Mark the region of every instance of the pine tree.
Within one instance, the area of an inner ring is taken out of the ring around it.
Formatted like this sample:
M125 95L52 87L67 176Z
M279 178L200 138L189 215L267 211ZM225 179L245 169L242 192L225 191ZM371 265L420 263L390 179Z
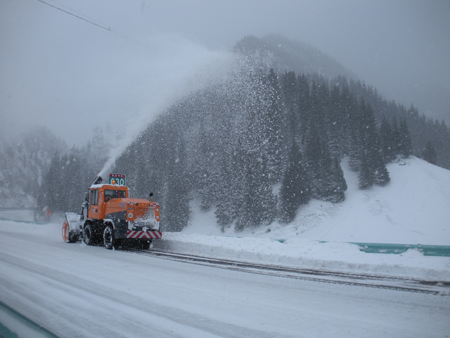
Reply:
M388 163L394 160L396 155L395 152L395 141L394 134L390 125L384 115L383 116L380 128L380 135L381 147L383 158L385 163Z
M224 157L222 159L222 180L220 180L218 188L218 193L219 197L216 206L215 214L217 222L217 224L221 226L221 230L224 231L226 226L230 225L234 221L236 217L236 199L238 199L238 196L236 196L236 191L234 179L235 177L233 173L233 162L232 158Z
M394 152L396 156L401 154L402 150L401 151L402 145L402 138L399 126L396 118L394 116L392 128L393 133L394 145Z
M65 163L63 175L61 184L64 188L64 195L63 208L67 211L78 212L80 209L86 187L83 181L83 167L79 156L76 155L77 149L73 147L72 152L69 156L65 158Z
M266 158L260 158L258 153L247 153L245 162L242 203L236 222L236 229L240 230L251 227L255 227L264 224L269 224L274 220L276 207L275 197L272 192L272 187L269 181L266 162Z
M423 159L432 164L436 165L437 161L437 158L436 151L431 141L428 141L425 149L423 150L422 155Z
M374 173L371 167L369 161L367 157L363 157L363 158L359 175L359 188L362 189L366 189L372 186L375 182Z
M360 188L364 189L376 184L381 186L387 184L390 180L389 175L381 156L380 141L376 131L374 115L372 108L362 99L360 105L360 122L359 126L363 149L362 156L362 160L360 174L359 178L360 182Z
M231 184L233 194L230 198L233 203L232 206L233 211L232 218L235 222L235 229L239 231L244 229L244 228L247 223L246 219L247 219L245 207L244 202L245 197L247 193L247 155L241 140L239 137L233 153L232 161L233 173Z
M345 191L347 190L347 186L343 171L337 157L335 157L332 165L329 177L330 182L329 187L329 191L327 200L334 203L338 203L345 200Z
M400 122L399 131L399 137L400 141L399 148L400 155L405 158L407 158L411 155L412 151L412 144L406 120L402 119Z
M378 159L378 163L375 170L374 175L374 184L378 185L379 186L383 186L387 185L390 181L390 176L388 171L385 165L381 160L382 159Z
M311 184L311 196L314 198L327 201L334 199L335 185L334 179L336 179L337 169L335 174L333 171L333 164L328 145L319 134L315 124L311 125L306 139L305 150L305 160L306 166L305 168L308 174Z
M200 206L202 211L209 211L214 203L214 197L212 193L214 188L215 170L213 163L213 158L214 148L213 137L208 133L206 132L204 123L200 123L200 127L197 154L195 163L197 190L200 200Z
M273 194L271 182L267 164L267 157L263 154L262 158L259 158L257 162L257 173L256 177L257 181L257 186L255 192L257 199L257 212L258 216L256 218L257 222L255 223L258 225L267 225L271 224L274 220L276 216L276 210L277 204L275 195Z
M359 133L354 126L350 131L348 151L349 161L349 165L351 170L356 172L361 170L364 152L363 145L360 139Z
M186 155L184 141L179 140L169 171L167 194L166 200L164 206L165 223L168 231L180 231L187 226L190 214L190 209L189 205L190 199L190 193L185 171L186 165Z
M246 159L243 170L242 192L241 203L237 211L235 228L237 231L241 231L252 226L255 226L257 222L255 219L255 207L256 209L255 196L253 192L255 188L256 180L251 166Z
M268 86L268 100L269 102L267 110L266 126L265 131L266 131L267 149L266 154L268 158L268 169L270 176L270 181L274 183L280 181L280 168L282 161L282 153L281 149L283 141L282 131L281 128L282 124L281 101L281 91L277 76L272 68L267 78Z
M42 213L47 209L54 211L60 211L59 201L58 201L61 188L61 159L59 154L55 153L52 159L49 170L44 177L43 181L41 185L38 200L38 207Z
M302 164L302 156L295 142L292 142L287 165L283 178L280 190L280 205L279 218L281 222L288 223L293 221L300 206L307 203L310 199L310 186L307 174Z
M297 135L298 126L299 122L297 113L299 108L298 101L299 96L298 95L299 91L296 77L295 73L291 71L292 72L285 72L281 79L283 98L284 122L284 126L283 131L286 140L290 140Z
M340 93L339 88L336 84L331 91L330 96L329 119L329 142L330 152L332 157L340 157L342 153L343 136L345 135L343 126L344 120L344 115L342 107L342 99Z
M304 74L297 77L297 81L298 85L298 115L299 131L299 135L304 137L306 134L312 119L311 104L311 99L308 80ZM304 139L301 140L303 143Z
M307 136L304 153L306 166L305 167L311 182L311 197L320 199L324 196L322 196L323 188L322 184L323 176L323 171L324 159L326 158L324 146L324 144L319 136L318 132L314 123L309 128Z

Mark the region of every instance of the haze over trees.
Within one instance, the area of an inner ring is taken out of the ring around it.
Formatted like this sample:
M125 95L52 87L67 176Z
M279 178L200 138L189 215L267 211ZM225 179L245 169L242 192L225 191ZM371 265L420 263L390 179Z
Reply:
M396 125L396 119L384 120L384 128L392 130L382 137L372 108L363 97L356 97L350 86L363 89L362 84L348 83L343 77L333 83L316 74L275 73L271 68L265 73L263 69L247 67L245 74L196 93L178 102L146 130L116 162L116 171L128 173L133 191L143 197L152 189L166 219L164 224L169 229L179 229L189 221L189 200L198 200L203 211L214 210L217 221L222 227L233 226L238 230L270 224L275 220L288 223L294 219L298 209L312 198L338 203L344 200L347 187L340 163L344 156L348 156L352 169L359 172L361 189L366 189L374 185L384 186L391 181L385 163L411 154L411 141L406 121L401 120L402 129ZM145 167L138 169L135 164L145 157ZM173 190L177 190L176 201L174 208ZM385 155L383 147L389 150ZM183 212L177 212L182 206Z
M387 102L376 91L353 78L351 73L335 66L335 62L322 54L314 59L318 51L297 45L283 38L259 39L247 36L236 44L235 52L240 54L242 62L230 75L227 80L213 84L176 102L138 137L117 160L113 171L126 174L129 187L135 197L147 198L150 191L161 205L163 230L180 231L188 224L193 200L200 205L201 212L214 211L217 223L221 228L232 227L238 230L271 224L275 220L286 223L294 221L298 209L313 199L337 203L344 201L347 188L340 161L346 157L352 170L358 173L360 189L389 184L391 178L385 164L413 155L422 157L431 163L450 168L450 132L445 123L431 120L422 115L412 106L408 109L393 102ZM71 149L55 149L47 158L38 182L32 186L39 210L78 211L86 190L106 160L108 145L98 130L96 137L85 146ZM310 59L315 60L315 65L301 66ZM289 67L298 56L298 67ZM343 72L348 76L336 76L328 67L339 74ZM12 158L7 150L0 155ZM308 69L304 73L297 69Z

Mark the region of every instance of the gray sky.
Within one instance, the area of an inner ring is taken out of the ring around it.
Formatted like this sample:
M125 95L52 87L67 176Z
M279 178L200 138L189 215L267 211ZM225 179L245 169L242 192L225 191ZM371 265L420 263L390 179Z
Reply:
M109 124L113 128L136 133L145 126L140 121L144 118L149 121L173 100L181 95L208 76L212 77L228 64L231 57L228 52L239 39L250 34L260 37L272 33L281 34L291 39L306 42L326 52L384 95L408 106L412 103L419 107L420 111L445 120L450 126L450 0L420 0L225 0L44 0L50 4L55 5L111 30L104 29L44 4L37 0L0 0L0 132L3 137L10 137L22 129L37 123L46 125L71 144L82 144L91 137L94 126Z

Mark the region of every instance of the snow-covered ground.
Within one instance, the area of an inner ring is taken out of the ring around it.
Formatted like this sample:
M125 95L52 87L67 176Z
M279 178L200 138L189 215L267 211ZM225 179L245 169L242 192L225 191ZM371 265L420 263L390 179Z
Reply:
M259 275L189 264L136 254L120 250L109 251L101 247L89 247L82 243L66 244L61 241L61 222L34 223L32 210L10 210L0 210L0 300L42 325L65 337L81 336L90 337L156 336L161 337L227 337L231 336L264 337L323 337L377 337L381 336L412 337L442 337L450 331L448 316L450 309L450 297L327 283ZM156 242L153 247L178 252L236 260L383 276L404 276L426 280L450 282L450 257L427 257L414 249L402 254L370 254L359 251L358 246L347 242L372 242L450 245L450 172L413 158L389 165L392 182L385 188L376 187L362 191L357 188L357 176L344 168L348 187L346 202L337 205L315 201L300 209L296 221L289 225L273 224L269 227L236 233L229 227L223 234L214 223L213 211L206 214L196 213L187 229L181 233L164 233L164 239ZM9 324L9 318L0 313L0 323ZM12 323L11 329L20 332L21 328Z
M350 171L346 159L342 164L348 188L345 202L335 204L314 200L307 205L300 208L297 217L294 222L288 225L276 224L258 230L239 233L239 236L284 239L294 238L327 241L352 242L363 242L450 245L450 171L414 157L388 164L391 181L386 187L375 186L366 190L359 190L357 173ZM196 212L197 218L193 219L185 232L220 235L219 227L210 227L209 224L214 223L213 212L203 214ZM224 235L235 235L231 228Z

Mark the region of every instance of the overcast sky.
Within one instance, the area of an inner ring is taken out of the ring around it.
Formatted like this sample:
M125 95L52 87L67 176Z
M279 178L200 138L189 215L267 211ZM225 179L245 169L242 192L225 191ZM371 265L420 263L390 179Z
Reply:
M34 124L46 125L70 144L85 144L95 126L109 124L127 132L136 132L175 99L205 80L207 76L215 76L231 62L230 50L237 41L246 35L262 36L274 33L311 44L333 57L367 83L374 86L384 95L408 106L412 103L431 116L445 119L450 126L450 0L412 0L217 0L44 0L49 4L54 5L82 18L78 18L36 0L0 0L0 131L3 137L9 137ZM145 118L146 122L135 123Z

